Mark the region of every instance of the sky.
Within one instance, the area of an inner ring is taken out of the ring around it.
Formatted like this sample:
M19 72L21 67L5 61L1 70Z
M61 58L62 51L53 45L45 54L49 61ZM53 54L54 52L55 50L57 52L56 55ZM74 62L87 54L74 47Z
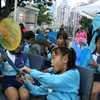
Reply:
M88 3L87 2L89 1L87 0L67 0L68 4L71 8L76 4L82 2ZM56 0L58 4L60 1L61 3L61 0ZM2 1L2 5L4 5L4 4L3 0Z
M88 3L87 2L90 0L67 0L68 4L71 8L76 4L82 2ZM61 0L56 0L58 4Z

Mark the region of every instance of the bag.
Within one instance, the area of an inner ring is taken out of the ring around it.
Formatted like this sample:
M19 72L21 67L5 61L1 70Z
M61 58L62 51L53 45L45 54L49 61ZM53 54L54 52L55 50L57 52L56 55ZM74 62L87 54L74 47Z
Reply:
M93 25L91 24L88 30L87 35L87 42L88 46L89 46L92 38L95 32L94 30L93 35L92 34Z

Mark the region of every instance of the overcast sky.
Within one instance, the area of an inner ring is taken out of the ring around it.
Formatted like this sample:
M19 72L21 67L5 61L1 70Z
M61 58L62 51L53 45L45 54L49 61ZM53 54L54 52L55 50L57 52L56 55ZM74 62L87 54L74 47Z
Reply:
M71 8L76 4L82 2L88 3L87 2L89 1L87 0L67 0L69 6L71 6ZM56 0L58 4L60 1L61 3L61 0ZM4 5L4 4L3 0L2 1L2 5Z

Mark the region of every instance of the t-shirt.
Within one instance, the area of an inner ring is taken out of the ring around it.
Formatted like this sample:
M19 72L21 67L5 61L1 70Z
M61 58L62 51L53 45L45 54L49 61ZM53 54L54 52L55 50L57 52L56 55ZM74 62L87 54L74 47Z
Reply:
M79 41L79 33L76 33L75 37L76 37L75 43L78 43Z
M79 41L85 42L85 40L86 36L87 36L85 32L81 32L80 34L80 38Z

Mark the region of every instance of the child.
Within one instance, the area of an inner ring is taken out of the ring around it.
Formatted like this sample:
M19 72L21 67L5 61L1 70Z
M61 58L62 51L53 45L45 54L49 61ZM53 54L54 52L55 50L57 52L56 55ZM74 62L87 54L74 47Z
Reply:
M81 32L79 37L80 37L79 41L80 47L81 50L83 48L81 47L85 45L85 38L87 38L87 36L85 32L84 33L84 28L81 28Z
M89 64L92 65L94 72L94 82L92 91L91 98L90 100L97 100L97 97L100 92L100 35L99 33L96 37L95 41L96 49L97 50L94 50L92 54L93 56L94 61L90 61Z
M27 52L30 53L40 55L41 55L42 50L41 49L40 45L38 45L38 44L34 42L35 38L35 35L33 31L27 31L23 36L25 40L26 43L30 45L29 47L30 47L29 51Z
M25 85L24 84L25 89L27 86L29 90L33 95L47 95L47 100L76 100L77 96L78 98L78 93L80 81L80 75L78 71L75 67L76 54L75 53L74 49L70 48L69 50L67 47L58 47L54 48L51 52L52 56L52 60L51 61L52 65L54 68L54 70L58 73L54 74L46 73L40 72L35 69L33 69L33 70L26 67L22 68L21 71L24 75L25 73L25 72L31 75L30 76L30 77L35 78L41 83L41 86L35 86L30 83L23 78L25 77L21 77L18 75L16 75L16 77L18 81L18 82L22 82L23 81ZM48 92L48 88L53 90L50 92Z
M77 44L78 46L79 41L79 37L80 31L81 30L77 29L77 32L75 36L76 40L75 39L75 44Z
M17 82L16 78L15 74L16 76L16 71L11 67L7 61L4 62L4 58L1 54L0 60L0 64L2 65L0 65L2 73L5 77L4 78L2 81L2 86L1 84L2 90L5 94L8 99L9 100L19 100L19 95L20 97L20 99L23 100L28 100L29 98L29 92L25 89L23 88L21 83ZM10 51L6 50L6 52L9 58L11 59L18 69L23 68L21 67L25 66L29 67L29 61L26 55L27 54L22 53L21 50L23 46L23 40L22 38L21 42L17 48L18 49L13 50L15 51ZM29 79L28 76L27 79Z
M22 32L25 32L23 34L27 32L27 30L24 26L23 23L20 23L19 25Z
M61 32L62 33L58 33L57 36L57 45L53 43L52 42L51 47L65 46L66 46L67 36L65 33ZM53 69L54 68L50 66L52 65L48 65L48 66L45 67L45 66L42 67L42 71L47 72L51 72ZM51 54L50 52L47 56L47 58L45 57L46 62L47 61L50 61L51 63ZM48 67L49 69L47 69ZM44 68L43 69L43 67L44 67ZM50 67L51 68L49 68L49 67Z

